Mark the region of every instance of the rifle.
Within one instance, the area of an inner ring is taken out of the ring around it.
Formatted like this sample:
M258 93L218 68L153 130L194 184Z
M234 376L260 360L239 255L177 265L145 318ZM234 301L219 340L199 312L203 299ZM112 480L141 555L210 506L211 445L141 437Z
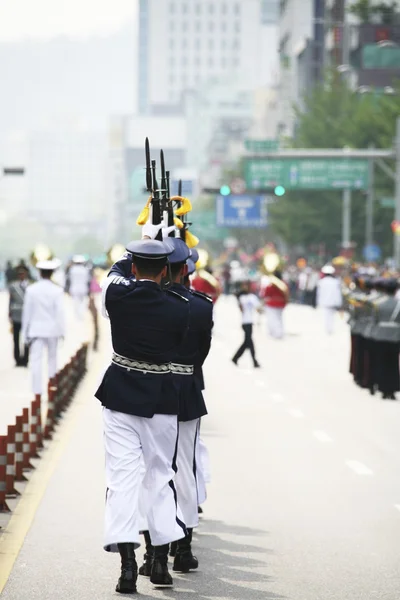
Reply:
M162 221L162 216L161 205L162 199L160 196L160 190L158 186L156 175L156 160L151 160L149 139L146 136L145 145L146 171L146 185L147 191L151 194L144 208L141 212L137 220L137 225L144 225L150 217L152 224L159 225ZM162 232L160 230L156 237L157 240L162 241Z

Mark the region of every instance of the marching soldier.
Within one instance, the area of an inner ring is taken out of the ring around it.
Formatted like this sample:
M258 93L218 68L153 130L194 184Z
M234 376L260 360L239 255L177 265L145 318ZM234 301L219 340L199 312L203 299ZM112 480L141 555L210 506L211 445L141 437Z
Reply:
M200 514L203 512L201 505L206 501L207 495L206 485L211 481L210 470L210 460L208 450L200 434L197 436L196 451L196 473L198 500L199 505L198 510ZM191 257L187 261L187 273L184 278L184 286L191 290L190 278L196 271L196 264L199 258L198 252L195 248L191 248ZM205 386L202 367L199 365L195 365L195 375L199 382L202 391L204 391Z
M167 273L167 258L173 250L166 242L145 239L138 242L131 242L127 247L128 254L112 268L103 290L104 306L110 319L113 348L112 360L95 395L103 405L103 418L106 464L106 502L104 550L111 552L119 552L121 557L121 574L115 591L122 593L136 592L137 569L135 550L140 544L139 527L139 487L141 492L154 552L149 580L156 586L172 586L172 580L167 567L169 543L182 538L187 532L178 507L174 479L176 468L176 449L178 433L179 388L171 371L177 368L174 364L177 353L186 336L189 320L189 300L174 290L163 291L159 285ZM143 227L144 237L155 237L153 229L159 230L161 226L149 225L150 236ZM142 455L145 463L145 473L142 481L141 464Z
M48 361L48 373L49 379L54 378L57 372L57 353L58 341L65 336L64 309L64 293L62 288L51 281L52 274L61 264L58 259L39 261L36 266L42 279L27 288L24 302L22 318L22 335L29 348L30 365L32 374L33 393L41 396L43 387L42 378L42 355L47 349Z
M81 321L84 319L85 311L88 306L88 300L90 289L91 274L85 263L86 263L85 257L81 255L75 255L72 259L72 264L69 269L67 277L67 289L73 301L76 318Z
M16 269L17 280L10 283L9 288L9 317L12 327L14 346L14 355L16 366L27 366L28 362L29 348L25 342L23 351L21 357L20 337L22 325L22 316L25 293L30 283L29 278L29 269L24 265L19 265Z
M176 551L173 567L174 571L187 572L198 567L197 558L193 556L191 549L192 531L198 524L198 496L196 474L196 449L200 420L207 412L201 389L201 382L195 375L195 367L201 369L210 349L211 340L213 304L211 299L201 293L188 291L183 282L188 269L186 262L190 255L190 250L183 240L178 238L168 238L168 242L174 249L169 258L172 281L171 290L182 295L190 302L190 319L188 333L184 343L174 357L175 368L173 374L179 387L179 439L178 443L176 483L178 501L187 529L187 535L177 542ZM145 532L146 548L145 561L138 573L150 576L153 557L152 536Z
M327 265L322 268L321 272L324 277L318 281L316 301L317 306L323 310L325 321L325 329L327 334L330 335L334 332L334 321L336 312L342 305L342 300L341 285L339 279L335 277L335 269L332 265Z
M382 394L382 399L396 400L395 392L400 391L399 356L400 342L400 300L396 299L395 295L398 287L396 279L389 279L381 282L386 294L382 296L375 302L376 318L376 325L374 328L374 339L377 345L377 349L375 354L377 363L377 385L378 389Z

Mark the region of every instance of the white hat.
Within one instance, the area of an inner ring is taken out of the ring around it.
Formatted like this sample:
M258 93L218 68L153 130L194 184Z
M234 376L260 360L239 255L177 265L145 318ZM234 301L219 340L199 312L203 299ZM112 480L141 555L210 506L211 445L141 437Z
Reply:
M335 274L335 268L331 265L325 265L321 270L322 273L327 275L331 275Z
M52 258L54 259L39 261L36 265L37 269L40 270L54 271L55 270L61 265L61 261L56 258Z
M81 255L74 255L72 258L72 262L75 263L79 264L87 262L85 256Z

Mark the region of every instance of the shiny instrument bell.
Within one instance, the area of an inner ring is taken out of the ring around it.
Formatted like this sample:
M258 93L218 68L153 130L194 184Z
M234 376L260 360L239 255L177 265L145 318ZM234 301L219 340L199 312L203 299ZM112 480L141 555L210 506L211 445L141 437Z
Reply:
M44 244L37 244L33 250L30 255L30 261L33 266L36 266L37 263L41 261L50 260L54 257L54 255L50 248Z
M107 253L107 258L109 266L111 266L116 262L122 257L126 250L124 246L120 243L116 243L111 247Z
M271 274L275 272L279 267L281 263L281 260L278 254L273 252L268 252L264 257L263 262L263 266L266 273L267 274Z

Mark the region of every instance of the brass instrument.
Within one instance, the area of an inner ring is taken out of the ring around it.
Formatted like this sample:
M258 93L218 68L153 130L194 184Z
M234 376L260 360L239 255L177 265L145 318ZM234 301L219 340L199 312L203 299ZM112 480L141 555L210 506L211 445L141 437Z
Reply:
M49 247L44 244L37 244L31 253L30 258L30 262L35 267L38 262L46 260L51 260L54 256L53 252L49 248Z
M276 286L279 289L287 296L289 295L288 287L286 283L273 274L281 267L282 263L281 259L277 253L273 252L268 252L264 257L262 265L264 271L266 275L268 275L271 284Z
M199 257L198 261L196 263L196 268L200 270L200 269L204 269L208 266L210 261L209 258L209 254L206 250L199 248L201 249L197 249L197 250Z
M122 244L118 243L116 243L111 247L107 253L107 257L108 265L111 266L121 258L125 252L125 248Z

